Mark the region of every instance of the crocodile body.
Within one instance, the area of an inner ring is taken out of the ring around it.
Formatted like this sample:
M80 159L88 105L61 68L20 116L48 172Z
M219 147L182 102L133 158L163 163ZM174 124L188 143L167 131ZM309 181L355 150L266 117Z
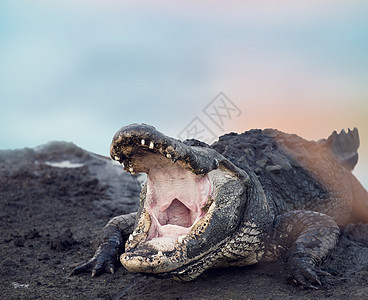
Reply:
M140 207L137 213L115 217L103 229L103 242L98 248L94 257L84 264L74 269L72 275L91 270L93 276L105 271L113 273L118 259L128 271L152 273L162 276L169 276L182 280L192 280L211 267L240 266L284 258L290 275L301 285L311 287L320 283L320 276L328 274L318 269L321 263L335 246L339 235L339 226L352 222L368 222L368 194L351 172L357 162L359 141L357 128L348 132L334 133L327 139L317 141L307 141L297 136L270 129L248 131L242 134L231 133L223 136L211 146L196 140L179 141L166 136L150 126L133 124L120 129L114 137L111 146L111 157L122 163L127 171L132 173L145 172L149 176L141 194Z

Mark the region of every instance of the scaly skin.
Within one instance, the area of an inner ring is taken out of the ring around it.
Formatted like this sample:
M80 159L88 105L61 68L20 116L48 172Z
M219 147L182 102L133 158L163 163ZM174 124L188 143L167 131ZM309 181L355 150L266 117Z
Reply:
M73 270L71 275L92 270L92 275L97 275L105 271L113 273L119 256L123 265L132 272L147 272L187 281L195 278L209 268L234 265L239 266L285 258L289 274L300 285L315 289L315 284L321 284L320 277L329 274L320 270L319 266L336 244L339 234L339 226L354 221L368 221L368 193L350 172L356 164L359 139L357 130L332 134L328 139L317 142L309 142L295 135L290 135L274 130L252 130L239 135L233 133L220 137L219 141L210 146L195 140L179 141L166 136L150 126L133 124L122 128L114 136L111 146L111 157L123 163L126 170L132 173L146 171L149 177L154 170L173 170L182 170L183 174L192 173L188 178L209 178L213 190L206 203L200 208L203 212L200 221L191 227L190 233L178 238L171 250L150 244L152 239L152 206L147 199L151 197L152 183L142 189L140 208L137 215L122 216L112 219L103 230L103 242L92 259ZM188 209L181 208L181 214Z

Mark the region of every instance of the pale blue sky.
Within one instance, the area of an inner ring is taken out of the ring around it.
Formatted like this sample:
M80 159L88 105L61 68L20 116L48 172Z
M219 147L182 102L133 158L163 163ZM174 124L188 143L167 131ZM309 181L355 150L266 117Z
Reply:
M227 1L176 2L170 1L97 1L93 0L37 1L14 1L2 0L0 7L0 149L31 147L53 140L69 140L88 150L107 156L112 135L122 126L134 122L151 124L171 136L175 136L195 117L203 117L202 109L221 91L230 97L242 111L241 118L230 122L225 131L243 131L253 128L275 127L313 139L327 136L332 130L359 126L362 143L362 166L358 176L366 178L365 168L368 164L368 125L366 121L368 110L368 3L364 1L311 1L307 2L283 1Z

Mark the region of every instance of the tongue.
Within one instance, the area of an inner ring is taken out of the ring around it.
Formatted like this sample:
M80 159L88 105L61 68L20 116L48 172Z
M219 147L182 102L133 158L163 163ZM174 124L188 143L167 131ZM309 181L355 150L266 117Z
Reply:
M161 226L158 230L158 238L167 237L174 237L176 240L179 236L183 235L187 235L190 231L190 228L187 228L175 225L163 225L165 226Z

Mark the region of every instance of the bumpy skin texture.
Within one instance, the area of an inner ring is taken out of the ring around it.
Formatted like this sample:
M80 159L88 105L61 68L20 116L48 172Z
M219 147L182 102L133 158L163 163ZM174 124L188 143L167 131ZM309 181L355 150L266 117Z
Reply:
M156 151L172 159L184 161L194 174L205 174L221 165L225 165L240 176L247 177L245 185L246 192L241 194L240 203L233 214L237 215L236 222L221 243L211 244L212 236L206 236L206 241L212 248L207 253L206 244L201 243L199 250L207 254L194 261L167 274L185 280L193 279L210 267L219 267L233 265L239 266L285 258L290 276L300 285L312 288L321 283L320 278L329 274L320 270L319 266L336 244L339 234L339 226L351 222L368 221L368 197L367 192L351 173L357 161L357 150L359 146L359 139L357 130L332 134L329 138L317 142L305 140L297 136L271 129L263 130L253 130L240 134L231 133L223 136L211 146L195 140L188 140L183 143L165 136L149 125L130 125L121 129L114 137L111 147L111 157L122 162L127 170L134 170L129 158L119 152L121 148L128 149L123 153L134 154L133 144L139 144L142 138L162 147ZM119 255L124 251L123 247L134 227L134 215L117 217L111 220L103 230L103 240L94 257L88 262L73 270L72 275L91 270L93 276L105 271L113 273ZM226 193L236 192L237 185L229 187ZM190 258L191 248L187 245L186 255ZM141 207L138 217L143 212ZM222 226L220 221L216 226ZM192 242L194 249L196 244Z

